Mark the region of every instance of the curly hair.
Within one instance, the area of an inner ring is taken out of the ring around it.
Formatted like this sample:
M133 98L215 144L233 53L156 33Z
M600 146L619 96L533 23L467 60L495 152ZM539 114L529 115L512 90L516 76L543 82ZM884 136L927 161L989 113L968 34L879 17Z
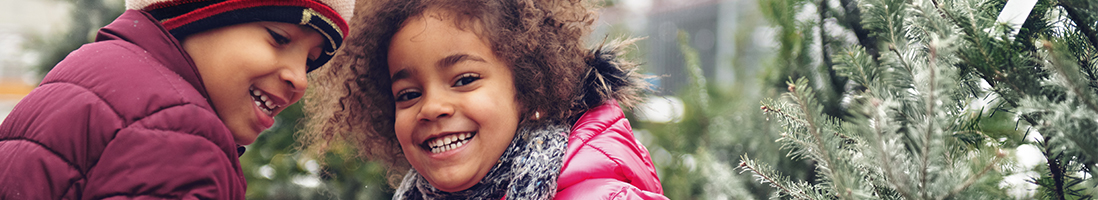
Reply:
M453 17L457 27L472 27L467 23L481 23L484 31L477 33L490 42L493 52L510 66L513 73L517 101L524 106L519 116L531 116L536 111L540 117L536 119L522 119L519 125L535 125L548 122L570 122L590 108L610 99L616 99L627 108L632 106L643 83L635 72L635 64L615 60L620 53L617 49L636 40L631 40L593 49L585 48L583 39L591 30L597 14L589 3L576 0L380 0L359 7L352 22L352 29L342 49L320 73L312 73L313 88L305 97L304 110L307 115L304 129L299 136L305 147L315 153L325 151L334 140L341 140L359 149L358 156L383 161L389 165L389 180L391 185L398 185L399 176L410 167L394 134L395 103L391 92L387 58L391 38L409 18L418 17L430 8L444 11Z

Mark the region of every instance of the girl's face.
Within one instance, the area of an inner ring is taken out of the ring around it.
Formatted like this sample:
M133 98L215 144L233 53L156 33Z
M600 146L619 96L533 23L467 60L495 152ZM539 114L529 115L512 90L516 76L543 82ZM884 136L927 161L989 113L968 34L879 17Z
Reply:
M395 131L405 156L413 167L438 189L450 192L465 190L479 182L497 162L513 138L519 119L520 106L517 101L511 70L493 53L489 43L470 30L478 30L480 23L468 23L470 27L463 29L456 27L453 19L434 11L427 11L417 17L409 18L401 29L393 36L389 50L388 61L396 107Z
M306 76L307 62L319 56L322 51L323 37L311 28L288 23L272 22L253 22L213 29L188 36L182 43L184 48L192 58L196 65L218 115L232 133L237 144L244 145L252 143L260 133L273 125L275 116L288 105L297 102L302 96L307 86Z

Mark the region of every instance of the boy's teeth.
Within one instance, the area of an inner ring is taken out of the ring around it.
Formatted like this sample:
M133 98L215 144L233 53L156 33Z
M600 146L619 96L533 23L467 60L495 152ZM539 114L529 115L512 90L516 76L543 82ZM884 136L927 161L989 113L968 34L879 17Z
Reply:
M271 98L270 98L265 94L258 90L254 88L249 88L251 94L256 105L262 109L266 114L270 115L275 108L276 110L279 106L275 105Z

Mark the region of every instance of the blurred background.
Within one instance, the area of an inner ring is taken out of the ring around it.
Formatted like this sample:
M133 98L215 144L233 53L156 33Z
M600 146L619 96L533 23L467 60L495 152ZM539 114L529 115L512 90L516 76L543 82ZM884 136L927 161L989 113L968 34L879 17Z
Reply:
M749 174L736 169L742 155L747 154L761 162L771 163L778 170L796 180L812 181L813 162L804 160L790 160L774 141L778 138L779 124L768 119L758 107L764 98L774 98L787 89L785 83L789 78L806 77L817 88L826 113L840 115L840 97L846 90L846 80L821 64L831 61L808 55L819 54L821 43L811 28L790 32L795 20L815 17L799 15L797 11L779 11L759 5L760 0L595 0L604 7L589 42L593 47L606 38L645 37L625 56L643 63L643 72L657 77L649 80L654 86L654 91L640 108L627 112L638 137L651 153L667 196L673 199L765 199L773 192L769 185L756 183ZM111 21L123 11L123 0L0 0L0 118L4 117L18 101L37 85L46 72L69 52L92 39L97 29ZM251 199L389 199L393 190L385 181L385 170L379 164L352 158L348 149L335 149L321 161L299 153L294 137L301 114L298 104L278 115L276 127L257 138L240 160L249 183L247 197ZM849 23L838 17L820 21L823 27L834 27L827 44L850 43L858 39L857 31L846 31Z

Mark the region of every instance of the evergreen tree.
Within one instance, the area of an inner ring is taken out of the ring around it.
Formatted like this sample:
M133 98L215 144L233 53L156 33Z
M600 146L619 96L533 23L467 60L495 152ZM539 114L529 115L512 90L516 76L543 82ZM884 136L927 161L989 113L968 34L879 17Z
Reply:
M783 15L794 16L798 10L816 10L817 19L792 19L809 25L794 28L791 32L818 30L820 69L830 69L848 79L840 101L841 115L826 114L822 99L808 79L798 78L788 82L788 92L781 99L763 102L762 111L784 123L779 141L792 158L816 161L816 177L809 182L787 178L765 164L743 155L740 169L755 175L758 181L776 188L775 197L803 199L1011 199L1000 185L1004 176L1031 170L1040 171L1041 177L1032 177L1030 182L1039 186L1036 196L1023 198L1056 199L1089 199L1098 193L1098 179L1094 179L1098 150L1098 73L1098 37L1094 28L1098 23L1098 3L1082 0L1039 0L1018 30L996 20L1007 0L884 0L840 1L841 6L830 6L828 1L773 0L760 3L764 5L793 5ZM1036 145L1041 149L1046 162L1035 169L1017 169L1008 155L1022 144ZM838 19L844 29L835 31L855 36L858 41L844 44L828 31L827 19ZM1004 121L1013 122L1014 129L1005 130L993 124ZM861 19L855 24L845 24L851 17Z

